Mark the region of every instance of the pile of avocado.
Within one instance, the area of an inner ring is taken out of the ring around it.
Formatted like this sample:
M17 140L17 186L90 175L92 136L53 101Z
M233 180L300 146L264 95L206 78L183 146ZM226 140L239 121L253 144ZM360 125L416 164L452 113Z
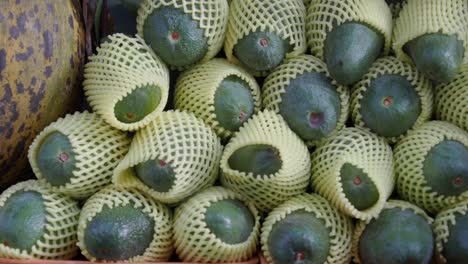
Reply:
M95 37L100 42L85 68L84 87L88 100L100 98L90 109L65 116L45 128L30 147L28 158L37 180L22 182L8 188L0 195L0 258L33 259L87 259L93 262L137 262L258 263L248 261L259 257L263 263L279 264L368 263L390 264L427 263L468 264L468 130L468 2L456 0L268 0L109 0L96 2ZM118 67L120 56L127 56L128 64L159 73L157 82L169 85L168 100L162 100L162 88L155 86L152 77ZM124 129L107 120L139 125L137 129ZM142 78L143 84L131 86L134 77ZM99 30L109 18L113 26ZM145 56L144 66L139 64L139 55ZM120 96L106 98L106 94L115 92Z

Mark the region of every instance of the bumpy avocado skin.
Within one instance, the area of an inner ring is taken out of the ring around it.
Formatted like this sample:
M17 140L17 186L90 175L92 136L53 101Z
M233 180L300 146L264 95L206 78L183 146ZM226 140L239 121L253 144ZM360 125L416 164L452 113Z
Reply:
M175 172L171 165L162 160L148 160L148 161L140 163L135 167L136 176L145 184L154 190L160 192L168 192L172 188L174 184L176 179Z
M373 206L378 201L379 197L379 192L377 188L373 182L367 174L361 169L349 163L344 163L340 170L340 180L342 184L344 194L351 204L358 210L364 210L369 208Z
M330 250L330 242L329 231L323 220L317 218L314 213L308 212L302 209L290 213L283 219L273 225L268 241L268 247L271 255L275 263L288 264L321 264L325 262Z
M120 122L127 123L134 123L140 121L150 114L156 109L159 104L161 100L161 90L158 86L152 85L143 85L145 86L138 87L131 92L122 99L115 104L114 108L114 112L115 116Z
M430 263L433 253L434 246L433 245L434 241L431 227L423 217L415 213L409 209L392 208L390 209L384 209L380 214L378 218L371 221L366 227L360 238L359 245L359 255L362 263L377 264L404 264L411 263L426 264Z
M382 51L384 43L384 36L380 33L368 26L358 22L348 22L336 27L326 35L324 49L324 56L327 67L330 74L335 80L344 85L349 85L358 81L366 73Z
M219 239L225 243L233 245L243 243L247 241L251 235L255 225L255 219L252 213L247 206L245 206L240 200L228 199L224 199L210 204L205 213L205 222L210 231Z
M444 244L442 254L446 259L447 263L454 264L464 264L468 263L468 214L462 215L457 213L455 216L455 225L449 225L449 234L448 241Z
M281 169L282 165L282 161L279 155L279 151L275 148L269 145L263 144L257 144L253 145L248 145L240 148L235 151L228 159L228 163L231 169L246 173L252 172L254 176L271 175L277 172Z
M47 214L42 195L40 193L33 191L18 191L8 198L3 207L0 208L0 244L13 248L30 251L32 246L36 244L38 240L42 238L45 232L46 218L46 214Z

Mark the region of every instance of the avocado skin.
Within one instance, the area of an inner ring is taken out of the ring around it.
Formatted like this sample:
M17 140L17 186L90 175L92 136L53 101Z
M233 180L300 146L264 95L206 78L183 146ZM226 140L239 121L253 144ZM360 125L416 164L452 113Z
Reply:
M136 15L142 0L120 0L123 6Z
M35 191L18 191L11 195L6 201L3 207L0 208L0 244L3 244L13 248L30 251L33 246L42 238L45 232L46 218L46 210L43 199L41 194Z
M448 262L446 263L455 264L468 264L468 212L464 215L457 213L455 215L455 225L449 225L449 234L448 241L444 244L442 254Z
M176 179L174 169L168 164L161 165L162 160L150 160L140 163L135 166L135 171L138 178L146 185L156 191L161 192L168 192L172 188L174 184Z
M228 162L229 166L231 169L246 173L253 173L254 176L270 175L279 171L282 166L282 162L281 158L277 149L269 145L263 144L256 144L254 145L249 145L242 147L238 149L229 157Z
M419 71L423 73L428 78L437 82L448 82L454 79L455 76L459 71L463 61L464 53L463 41L457 40L455 35L450 36L442 33L432 33L420 36L410 41L404 45L403 49L411 58Z
M150 114L156 109L159 104L161 100L161 91L159 87L155 85L143 85L145 86L138 87L125 96L124 98L117 102L114 108L114 112L115 116L120 122L127 123L134 123L140 121Z
M362 263L377 264L407 264L409 263L426 264L430 263L433 254L434 244L433 236L431 227L423 217L415 213L409 209L391 208L382 211L377 219L374 219L367 225L360 238L359 245L359 255Z
M330 242L329 231L323 220L317 218L315 214L301 209L290 213L282 220L274 224L270 233L268 241L268 248L275 263L288 264L321 264L325 262L329 254L330 248ZM303 253L304 260L297 260L297 253Z
M88 223L84 233L84 241L87 251L93 256L99 260L107 260L111 261L126 260L133 257L141 255L146 251L153 239L155 221L140 209L134 208L132 204L128 205L111 208L106 206Z
M342 184L344 194L350 203L358 210L364 210L369 208L376 204L379 198L379 192L377 188L373 182L365 172L361 169L349 163L344 163L340 170L340 180ZM353 181L356 177L360 177L361 183L358 185L354 184Z
M345 85L349 85L354 83L361 79L364 74L367 73L372 64L378 57L383 50L384 40L384 36L380 33L365 24L357 22L348 22L336 27L326 35L324 49L324 58L330 75L339 83Z

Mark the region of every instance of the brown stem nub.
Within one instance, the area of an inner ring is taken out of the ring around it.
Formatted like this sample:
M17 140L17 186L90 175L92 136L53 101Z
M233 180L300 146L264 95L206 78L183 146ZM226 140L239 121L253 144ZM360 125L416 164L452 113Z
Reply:
M462 186L464 183L463 178L460 176L458 176L453 179L453 184L456 186Z
M304 260L305 258L305 254L302 252L297 252L296 255L296 261Z
M260 41L260 45L263 47L269 46L267 45L269 44L267 39L261 39Z
M391 96L387 96L389 97L385 97L383 100L384 107L385 106L390 106L393 102L394 98Z
M353 183L354 185L358 185L362 184L362 179L358 176L353 179Z
M58 157L59 161L63 163L67 162L69 159L69 155L66 153L60 153Z

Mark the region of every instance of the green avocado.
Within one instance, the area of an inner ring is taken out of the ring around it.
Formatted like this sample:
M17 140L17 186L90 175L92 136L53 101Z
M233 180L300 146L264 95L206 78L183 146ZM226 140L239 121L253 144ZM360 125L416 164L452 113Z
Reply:
M462 41L458 40L455 35L450 36L442 33L434 33L430 34L425 34L410 41L404 45L403 49L411 58L419 71L423 73L429 79L439 82L448 82L452 80L459 71L464 58L464 49Z
M302 209L291 212L285 218L274 224L271 230L267 244L271 256L275 263L288 264L321 264L326 261L330 250L330 243L329 230L322 219L317 218L314 213L308 212Z
M94 257L99 260L113 261L124 260L143 254L149 246L153 239L154 233L154 220L140 209L136 208L132 205L128 205L111 208L105 206L102 211L96 214L88 224L84 232L84 243L87 250Z
M384 36L376 30L365 24L357 22L348 22L336 27L326 35L324 47L324 56L327 67L330 74L335 80L344 85L350 85L360 80L363 75L367 73L372 64L378 57L383 50L384 40Z
M336 87L332 85L330 80L324 74L313 72L306 72L291 80L281 97L281 102L279 106L280 112L292 130L304 140L319 140L327 136L335 130L341 113L341 103L340 96L336 89Z
M137 14L137 12L140 6L142 0L120 0L121 4L126 8L132 12L132 13Z
M468 191L468 148L458 141L450 140L445 140L430 149L425 158L423 165L423 174L427 183L432 189L434 191L441 195L448 196L456 196Z
M278 66L283 60L290 49L289 42L275 33L267 31L255 31L257 32L252 32L240 39L233 49L234 54L239 61L250 70L257 71L269 71Z
M446 259L447 263L454 264L468 264L468 214L461 215L463 214L455 213L455 225L449 225L449 234L447 242L444 244L442 254Z
M241 125L253 115L254 111L254 100L248 83L238 76L230 75L223 80L215 92L214 103L214 108L216 119L219 123L220 126L229 131L237 131Z
M350 203L358 210L365 210L373 206L378 201L379 197L379 192L377 188L373 182L365 172L361 169L349 163L344 163L340 170L340 180L342 184L344 194Z
M73 172L76 168L76 161L74 152L72 146L68 137L60 132L54 131L45 137L39 147L37 155L37 164L42 175L48 183L54 186L62 186L70 182L73 176Z
M159 87L155 85L143 85L145 86L138 87L132 91L122 99L115 104L114 108L114 112L115 116L120 122L127 123L134 123L140 121L153 112L158 106L161 100L161 91Z
M190 14L185 13L181 9L170 6L166 6L157 9L147 17L143 27L144 40L149 44L156 54L167 64L174 67L182 67L191 65L199 61L204 57L208 50L208 44L207 39L204 34L204 30L200 28L198 22L193 19Z
M160 192L168 192L172 188L174 184L176 179L174 170L171 165L164 161L165 160L150 160L138 164L135 167L136 176L145 184L154 190Z
M387 137L396 137L403 134L413 127L421 112L421 101L416 91L409 81L403 76L395 74L384 74L371 81L370 86L363 92L360 104L361 106L359 111L362 116L363 121L367 127L380 136Z
M42 238L45 232L46 218L47 214L43 199L41 194L35 191L18 191L11 195L0 209L0 244L17 249L30 251L32 247L36 244L38 240Z
M415 213L409 209L392 208L383 210L377 219L373 219L365 228L360 238L359 245L359 256L362 263L377 264L429 264L433 255L434 243L432 231L431 227L423 217Z
M205 221L208 228L215 236L223 242L231 245L243 243L247 241L251 235L255 225L255 218L249 208L242 203L241 201L232 199L225 199L210 204L205 213Z
M238 149L229 157L228 162L229 166L231 169L246 173L253 173L254 176L270 175L275 173L279 171L282 166L282 162L279 151L275 147L265 144L256 144L254 145L249 145L242 147Z

